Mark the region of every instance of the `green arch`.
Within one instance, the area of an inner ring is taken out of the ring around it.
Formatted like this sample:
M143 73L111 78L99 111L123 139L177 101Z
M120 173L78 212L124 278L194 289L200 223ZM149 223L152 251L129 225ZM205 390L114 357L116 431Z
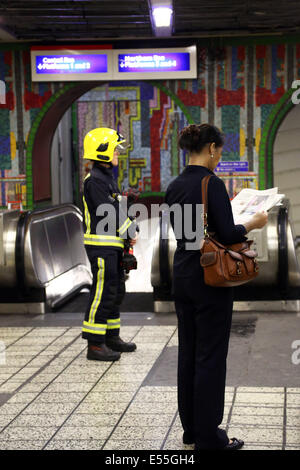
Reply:
M259 152L259 189L265 189L273 186L273 152L274 144L278 129L283 120L294 105L291 99L292 94L297 90L292 88L285 93L273 108L264 126L261 138Z
M33 192L32 154L35 139L40 123L52 105L68 91L72 88L77 87L79 83L73 82L66 85L51 96L51 97L44 105L34 120L28 137L26 149L26 188L27 192L26 201L26 209L34 209ZM151 84L165 93L179 106L189 123L194 123L194 120L187 108L175 94L161 82L151 81Z

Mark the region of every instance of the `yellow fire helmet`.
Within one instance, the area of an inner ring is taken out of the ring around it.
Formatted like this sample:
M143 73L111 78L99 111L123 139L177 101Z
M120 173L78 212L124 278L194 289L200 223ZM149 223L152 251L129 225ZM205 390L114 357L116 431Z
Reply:
M123 151L125 150L125 146L120 145L126 141L123 136L113 129L109 128L96 128L87 133L84 139L84 159L99 161L108 163L112 161L115 149L119 146L118 150Z

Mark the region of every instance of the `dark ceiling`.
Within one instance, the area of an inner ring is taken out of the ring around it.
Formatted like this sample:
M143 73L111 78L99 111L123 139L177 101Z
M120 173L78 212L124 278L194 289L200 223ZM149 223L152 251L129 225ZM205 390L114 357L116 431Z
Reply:
M154 38L149 7L149 0L24 0L8 0L0 2L0 26L2 31L0 38L4 41L36 41L71 40L119 39ZM300 33L300 1L254 0L233 0L229 1L219 0L173 0L174 19L172 38L186 38L264 34Z

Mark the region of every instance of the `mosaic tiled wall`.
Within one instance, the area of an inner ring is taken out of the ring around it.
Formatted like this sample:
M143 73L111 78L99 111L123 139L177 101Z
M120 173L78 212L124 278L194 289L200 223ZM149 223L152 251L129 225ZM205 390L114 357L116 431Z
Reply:
M180 131L189 122L213 122L226 133L226 141L223 151L223 161L249 161L248 174L222 175L232 197L242 186L257 187L259 164L259 148L263 129L267 119L278 101L290 87L292 80L300 77L300 44L276 44L256 45L249 40L249 45L226 46L224 55L214 61L205 48L200 51L199 75L197 80L178 80L162 82L157 86L151 82L114 82L98 87L82 96L75 104L78 141L78 156L82 155L82 138L89 129L100 126L115 127L126 136L130 144L127 154L122 156L118 172L119 184L124 187L133 186L143 192L155 194L164 192L168 184L183 168L186 163L186 155L177 148L177 138ZM30 54L26 46L13 50L5 50L3 45L0 54L0 79L6 83L6 103L0 104L0 206L6 206L9 201L26 199L26 185L32 178L31 169L25 174L26 150L26 144L29 133L41 109L58 89L62 88L64 84L32 83L30 77ZM81 161L79 182L81 182L86 169Z
M0 172L1 176L0 181L0 206L7 206L8 202L19 201L26 203L26 186L27 178L32 175L26 175L26 145L27 139L35 118L38 114L43 106L52 95L54 88L54 84L39 84L31 82L31 76L30 55L29 51L0 51L0 68L1 80L4 80L6 88L6 103L0 105Z
M147 82L138 82L122 83L118 82L94 89L81 97L77 103L78 141L78 155L82 153L84 135L90 130L97 127L109 127L117 129L126 139L129 144L128 152L119 158L118 178L119 184L125 188L130 186L146 192L164 191L170 180L183 170L185 163L185 155L179 151L177 143L178 130L184 127L188 122L182 110L171 98L158 88ZM88 167L82 161L82 167L81 182Z

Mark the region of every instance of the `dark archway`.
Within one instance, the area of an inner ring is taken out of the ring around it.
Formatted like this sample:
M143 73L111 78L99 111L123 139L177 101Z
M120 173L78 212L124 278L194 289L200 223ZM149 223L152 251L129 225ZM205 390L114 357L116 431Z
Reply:
M77 84L69 84L53 95L42 110L32 127L28 141L27 154L27 176L32 177L31 184L31 189L29 183L27 186L28 193L27 200L27 207L32 209L35 203L51 200L51 173L50 169L51 149L53 137L56 129L62 117L72 103L89 90L99 85L99 82L84 82Z

